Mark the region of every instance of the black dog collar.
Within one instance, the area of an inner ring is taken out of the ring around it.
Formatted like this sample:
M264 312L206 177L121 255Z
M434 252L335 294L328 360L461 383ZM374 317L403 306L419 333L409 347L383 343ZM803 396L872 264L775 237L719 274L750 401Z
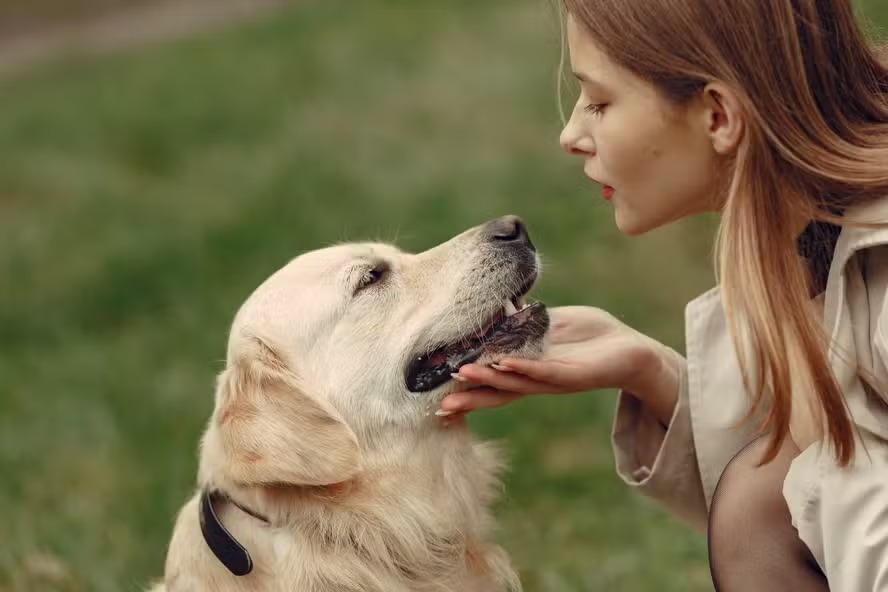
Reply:
M237 576L243 576L249 574L253 568L252 560L248 552L229 532L222 524L215 511L214 504L218 501L227 501L231 503L242 511L266 524L271 524L267 518L241 505L221 491L204 489L201 493L199 504L199 522L204 539L211 550L224 566L233 574Z

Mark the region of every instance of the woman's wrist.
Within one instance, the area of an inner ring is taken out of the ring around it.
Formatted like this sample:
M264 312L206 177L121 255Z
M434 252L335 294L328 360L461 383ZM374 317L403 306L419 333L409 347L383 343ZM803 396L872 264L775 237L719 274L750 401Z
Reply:
M635 374L635 379L626 390L651 409L653 413L664 427L668 427L678 401L681 376L685 362L684 358L672 349L655 341L649 348L645 348L640 355L642 359L637 367L645 369Z

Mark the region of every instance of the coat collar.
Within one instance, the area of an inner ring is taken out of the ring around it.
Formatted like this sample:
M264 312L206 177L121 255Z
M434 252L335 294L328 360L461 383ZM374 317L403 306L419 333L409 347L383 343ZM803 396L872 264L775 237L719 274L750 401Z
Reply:
M880 228L872 228L844 225L837 241L829 273L824 301L824 324L832 342L838 330L839 312L844 306L845 294L845 271L848 263L857 252L871 247L888 244L888 196L871 202L848 208L843 217L849 223L885 224Z

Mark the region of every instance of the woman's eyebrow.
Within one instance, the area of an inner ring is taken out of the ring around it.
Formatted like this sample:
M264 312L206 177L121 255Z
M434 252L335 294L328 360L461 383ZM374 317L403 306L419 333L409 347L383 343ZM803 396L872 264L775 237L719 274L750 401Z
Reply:
M599 90L606 90L605 86L596 80L591 79L586 75L580 72L572 71L573 75L582 83L595 88Z

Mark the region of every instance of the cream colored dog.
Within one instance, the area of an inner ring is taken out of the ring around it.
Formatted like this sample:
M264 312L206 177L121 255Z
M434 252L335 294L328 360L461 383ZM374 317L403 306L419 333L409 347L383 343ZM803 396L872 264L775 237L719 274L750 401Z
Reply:
M343 244L301 255L266 280L237 312L230 334L226 367L218 378L214 411L202 440L197 494L180 511L169 546L163 583L155 585L156 592L252 591L285 592L486 592L521 589L505 551L490 541L493 524L488 508L499 492L500 459L492 445L475 441L461 421L448 425L434 414L443 395L462 387L450 377L463 363L493 363L505 355L538 356L550 321L542 303L525 305L523 297L538 276L539 260L520 219L507 216L472 229L431 250L413 255L384 244Z

